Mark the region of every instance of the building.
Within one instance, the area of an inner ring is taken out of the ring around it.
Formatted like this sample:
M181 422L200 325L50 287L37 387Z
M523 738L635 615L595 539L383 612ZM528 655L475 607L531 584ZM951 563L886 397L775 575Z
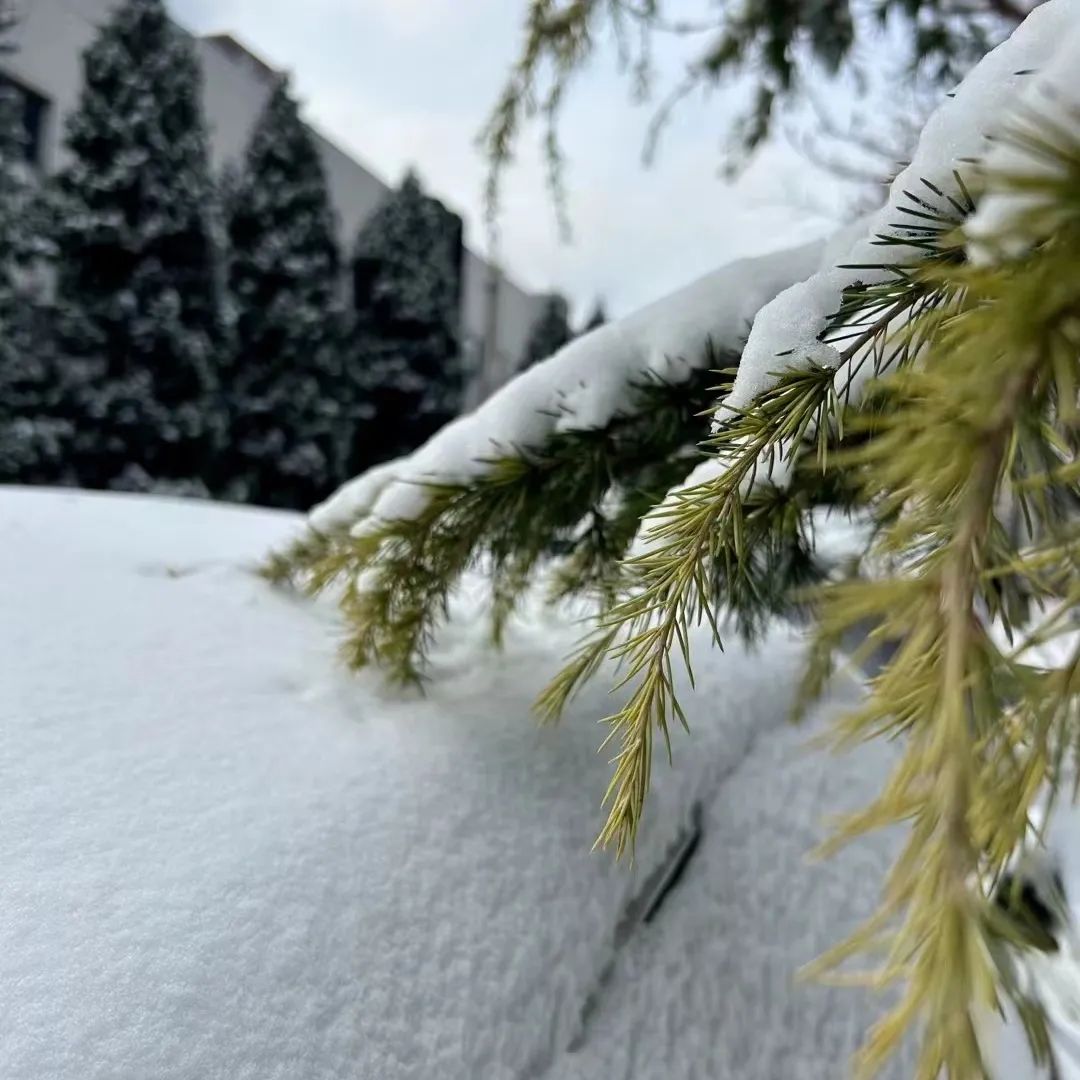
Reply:
M63 137L65 116L76 106L81 88L81 56L118 0L19 0L21 19L16 30L17 51L1 59L0 74L18 86L25 96L28 154L34 167L46 176L63 167L65 155ZM533 323L541 312L545 297L527 292L466 247L463 259L462 310L463 345L475 368L467 403L470 407L507 380L517 368ZM204 102L214 166L219 170L242 156L257 119L279 75L230 34L215 34L196 39L204 77ZM339 223L343 250L349 251L360 226L388 194L389 186L369 169L314 130Z

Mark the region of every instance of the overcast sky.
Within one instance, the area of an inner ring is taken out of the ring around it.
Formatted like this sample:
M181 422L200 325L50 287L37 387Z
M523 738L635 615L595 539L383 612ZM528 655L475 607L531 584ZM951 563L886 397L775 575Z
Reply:
M602 295L614 314L625 313L734 257L774 249L826 231L830 223L806 213L806 166L783 147L767 152L734 187L718 179L721 141L733 105L730 95L687 101L675 116L656 164L646 172L639 159L650 112L630 104L628 87L610 53L572 87L562 128L568 156L569 209L575 233L571 245L560 241L533 131L507 178L501 229L501 254L508 273L530 289L562 289L582 310ZM395 183L407 166L415 164L429 189L466 216L472 246L484 246L481 192L485 167L473 141L517 52L524 0L169 0L177 20L196 32L230 31L273 66L290 70L310 122L386 180ZM678 76L683 45L660 48L660 85L670 85ZM707 9L705 1L684 0L687 15Z

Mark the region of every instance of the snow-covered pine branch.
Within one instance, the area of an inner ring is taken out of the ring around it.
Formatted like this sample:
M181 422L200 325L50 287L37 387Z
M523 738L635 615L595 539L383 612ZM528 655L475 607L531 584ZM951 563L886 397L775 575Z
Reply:
M555 686L562 700L605 655L616 655L631 671L632 694L610 723L620 745L602 843L632 844L649 784L653 735L682 714L674 695L671 653L678 650L689 664L686 626L727 601L709 564L740 576L773 531L755 500L769 486L794 487L809 442L821 468L838 455L880 530L876 553L903 564L877 580L853 580L825 590L818 606L819 638L815 667L848 635L871 628L870 643L890 643L896 651L873 681L865 702L837 727L840 746L886 734L900 738L905 758L873 804L844 823L839 842L903 822L909 834L877 916L819 964L824 972L863 952L885 955L873 985L902 984L903 996L894 1014L872 1033L860 1062L867 1075L876 1074L915 1022L923 1029L919 1076L983 1077L986 1068L974 1018L1012 990L998 963L1002 942L1023 944L1022 928L997 918L979 875L996 881L1016 847L1028 841L1025 823L1037 793L1067 783L1066 748L1075 745L1076 648L1065 668L1047 671L1024 662L1012 639L1041 640L1036 601L1052 596L1059 625L1080 601L1075 571L1078 552L1076 448L1080 222L1080 105L1074 82L1080 66L1080 2L1051 0L981 63L928 122L911 166L893 184L888 203L836 263L780 295L758 315L715 431L714 456L645 519L630 589ZM1009 495L1021 503L1033 544L1009 534L997 511ZM968 243L940 200L966 219L986 192ZM1046 1027L1035 1009L1024 1016L1035 1047L1047 1045ZM776 531L800 506L791 498L777 497ZM865 407L859 392L872 375L883 375ZM1003 649L991 639L997 624L1011 644ZM999 254L1024 257L1002 266Z
M862 1063L869 1074L880 1068L915 1021L924 1028L919 1075L976 1078L986 1073L974 1017L1011 990L995 962L1008 935L982 882L999 876L1022 843L1035 795L1061 783L1062 748L1075 747L1077 649L1066 666L1049 671L1023 661L1024 646L1062 628L1032 625L1040 604L1051 601L1058 624L1080 604L1076 387L1080 382L1080 108L1073 82L1080 67L1080 0L1048 0L978 66L929 120L911 164L895 181L885 208L824 248L736 266L558 353L406 460L355 483L313 517L314 532L295 556L313 587L341 583L354 664L376 661L409 680L455 583L481 553L491 557L497 598L514 597L558 539L591 515L606 534L612 458L604 441L630 419L634 454L652 464L680 457L686 430L658 437L638 379L690 382L703 331L723 349L737 348L747 321L754 321L732 390L716 411L711 461L634 510L646 540L622 559L599 627L545 694L541 708L554 715L608 657L627 670L625 703L607 722L616 747L602 845L632 847L648 795L655 739L686 718L677 699L676 652L689 664L691 626L728 608L766 609L807 571L806 518L821 504L861 508L874 522L881 575L831 584L814 602L819 631L806 688L821 689L836 645L871 627L869 641L893 646L861 705L838 725L839 744L895 735L903 760L874 803L845 823L841 841L897 823L908 827L908 845L890 877L880 915L821 962L823 971L865 951L888 956L874 982L903 985L900 1009L872 1034ZM1009 532L998 511L1010 495L1028 519L1024 538ZM997 644L991 628L1022 638L1018 649ZM1025 1013L1037 1044L1046 1030Z
M1033 196L990 194L972 215L968 215L969 186L985 182L986 175L1022 168L1048 168L1033 163L1011 143L994 139L1008 123L1023 120L1018 102L1044 110L1049 100L1057 112L1076 106L1073 74L1080 55L1080 5L1074 0L1053 0L1035 10L1010 37L988 54L927 119L911 161L893 180L886 203L873 214L834 234L824 250L819 271L783 290L757 313L741 357L733 386L718 408L713 430L722 428L725 418L752 407L788 373L819 367L837 371L832 388L850 402L883 365L866 361L888 336L895 338L911 315L911 306L871 306L857 329L869 324L859 348L850 347L852 321L838 316L848 291L893 283L928 257L927 238L937 230L932 215L953 209L964 214L964 230L977 254L979 237L999 234L1006 217L1031 202ZM687 493L722 477L729 467L721 457L711 457L701 464L644 520L632 552L643 557L656 547L658 527ZM785 456L797 448L781 442L781 454L755 473L755 481L785 484L791 475Z
M907 192L928 196L927 182L960 198L955 176L985 154L989 134L1036 70L1053 56L1080 10L1073 0L1056 0L1037 9L1013 36L987 56L929 119L911 163L894 180L887 204L868 219L840 232L828 245L816 243L724 266L663 299L573 341L549 359L515 379L474 412L449 425L413 455L356 477L311 513L310 524L320 532L338 531L370 517L368 524L416 517L426 502L426 484L459 483L480 475L495 456L523 447L540 447L552 433L600 427L632 405L634 388L645 375L677 382L692 370L708 338L721 348L738 348L750 327L733 388L724 403L729 409L744 408L774 383L778 372L808 362L841 365L841 350L823 340L849 286L888 281L879 239L902 237L906 228L918 227ZM927 254L922 246L893 244L888 251L890 264L915 264Z
M840 351L824 343L832 318L842 305L845 291L855 284L866 286L886 282L892 272L887 265L913 265L927 257L924 246L891 244L885 261L880 243L882 237L902 239L907 229L916 230L921 223L910 195L927 198L929 184L958 199L966 195L957 185L957 174L971 176L1016 103L1035 80L1044 84L1057 73L1067 73L1060 92L1069 95L1077 68L1076 27L1080 20L1080 5L1074 0L1053 0L1033 11L1009 38L987 55L928 119L910 164L894 178L886 204L870 217L847 250L832 250L831 266L782 292L758 313L745 348L734 387L725 405L743 409L774 384L777 370L807 361L840 366Z
M320 532L335 532L359 522L361 532L385 522L414 518L424 509L431 484L466 482L483 474L495 458L527 448L540 449L554 433L602 428L614 417L634 410L636 387L649 378L671 383L681 383L707 360L705 344L710 340L719 352L739 349L758 309L782 289L817 269L823 247L818 241L800 247L729 264L631 315L593 330L513 380L475 411L451 423L412 456L370 471L341 488L333 497L312 512L309 523Z
M734 364L756 309L785 286L818 268L823 244L818 242L790 251L736 262L627 318L595 329L517 378L475 412L449 425L417 452L357 478L311 514L310 529L290 550L272 557L264 571L272 581L292 580L313 591L339 585L349 633L344 654L351 667L376 661L394 681L411 682L421 677L426 648L458 580L475 561L486 557L492 583L495 639L540 564L558 554L562 565L550 584L554 598L582 592L605 602L617 594L618 565L646 512L692 469L708 429L704 418L721 370Z

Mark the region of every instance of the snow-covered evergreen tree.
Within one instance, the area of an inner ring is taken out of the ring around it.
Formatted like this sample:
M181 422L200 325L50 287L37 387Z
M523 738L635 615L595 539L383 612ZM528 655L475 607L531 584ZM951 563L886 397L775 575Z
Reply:
M24 104L20 90L0 79L0 482L53 483L64 481L73 425L54 414L60 394L60 376L55 359L50 320L35 272L46 247L44 203L31 179L25 156ZM12 7L0 3L0 55L12 48L10 33L16 22Z
M219 459L223 480L233 497L266 505L300 509L311 505L343 481L352 434L342 362L340 258L335 237L335 222L319 152L284 79L272 92L253 134L241 173L228 187L228 228L231 259L229 281L235 320L235 350L224 380L230 418L229 443Z
M6 312L12 305L9 298L16 289L17 271L26 254L27 241L24 210L29 197L30 185L25 162L25 133L23 125L23 105L20 93L13 84L0 77L0 290L0 300ZM14 12L0 3L0 58L14 48L10 37L14 24Z
M541 716L554 721L584 682L603 670L625 688L608 722L614 769L600 845L631 850L647 801L653 764L687 720L677 698L676 665L691 662L691 625L755 637L768 617L800 608L817 622L802 704L821 693L841 648L858 660L889 647L861 702L836 725L837 746L886 737L896 745L896 767L871 805L840 823L838 845L876 828L905 828L908 840L883 886L880 912L816 968L828 972L865 953L881 965L865 982L899 990L895 1010L868 1034L859 1074L876 1075L912 1030L921 1041L917 1077L982 1080L989 1075L983 1023L1009 997L1041 1062L1056 1052L1041 990L1077 1001L1076 931L1052 871L1036 903L1012 867L1042 842L1038 813L1076 792L1080 748L1080 526L1080 0L1046 0L940 102L882 209L825 242L730 265L635 314L588 334L529 371L410 457L356 479L310 516L310 533L266 569L318 591L339 581L353 665L376 663L401 682L422 679L424 653L462 574L479 563L491 570L495 634L527 587L592 604L596 627L537 703ZM551 35L608 5L579 3L562 8L532 0ZM825 513L850 517L842 561L817 542ZM1056 973L1046 955L1060 952L1067 985L1041 986L1031 972ZM712 394L711 431L698 438L698 393Z
M24 265L28 238L26 234L26 205L29 199L30 187L25 167L22 104L19 92L5 80L0 79L0 386L10 380L13 367L22 362L26 344L20 340L23 329L20 325L19 313L23 306L20 287L20 276ZM6 40L13 23L13 12L0 6L0 57L10 48Z
M569 324L569 306L566 298L556 292L546 298L543 307L530 332L521 364L522 369L530 367L534 364L551 356L574 337Z
M360 401L366 406L368 419L358 427L351 457L353 467L370 465L412 451L457 414L461 408L465 375L460 330L462 219L423 191L417 175L410 171L398 188L360 229L353 260L355 321L347 362L350 380Z
M214 196L201 103L201 74L191 41L169 21L162 0L123 0L83 57L84 84L78 106L68 119L66 143L72 159L59 179L61 213L57 228L59 327L73 387L70 407L79 426L76 467L79 481L86 486L154 487L158 482L186 481L190 490L201 490L224 434L217 382L221 325L219 281L211 224Z

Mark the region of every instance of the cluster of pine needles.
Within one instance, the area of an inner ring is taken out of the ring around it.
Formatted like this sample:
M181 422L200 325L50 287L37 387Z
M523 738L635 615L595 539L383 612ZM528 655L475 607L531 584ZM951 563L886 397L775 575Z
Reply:
M1026 197L1001 244L1010 256L974 266L965 256L964 222L976 203L958 175L951 194L932 184L909 194L881 248L873 285L854 282L824 336L844 361L837 370L790 358L770 389L744 410L715 409L714 374L731 358L710 357L684 385L642 384L634 408L601 430L562 432L541 448L510 448L469 484L431 486L425 512L415 520L364 525L354 535L310 536L268 566L268 575L315 591L337 587L348 626L347 659L356 666L374 661L404 683L421 680L425 651L461 575L480 563L492 572L496 637L525 588L543 572L554 595L587 594L596 603L596 628L539 700L542 717L556 720L579 687L612 660L619 661L626 702L607 722L616 753L600 845L630 851L646 804L656 734L670 747L670 724L687 722L675 694L674 663L690 664L690 627L705 619L720 640L721 615L729 614L750 638L776 613L809 607L817 628L801 695L804 707L827 686L838 645L860 632L867 654L889 643L892 656L830 738L840 748L884 737L898 744L896 764L875 802L842 822L831 846L901 823L908 839L885 883L879 912L815 967L822 976L865 954L880 961L863 979L878 989L896 984L899 1003L871 1033L857 1065L864 1076L878 1072L913 1027L920 1034L919 1080L985 1076L978 1021L1012 996L1040 1058L1051 1053L1045 1018L1010 974L1009 945L1032 945L1021 921L995 900L1015 852L1031 842L1037 801L1074 790L1080 652L1071 636L1080 590L1080 464L1077 459L1080 334L1080 142L1045 118L1030 118L1010 136L1034 164L1029 172L984 178L984 186ZM873 541L858 574L829 579L814 555L811 513L823 505L842 508L871 522ZM689 474L699 444L716 465L705 481L668 492ZM1042 649L1060 637L1068 654L1062 664L1041 663Z

